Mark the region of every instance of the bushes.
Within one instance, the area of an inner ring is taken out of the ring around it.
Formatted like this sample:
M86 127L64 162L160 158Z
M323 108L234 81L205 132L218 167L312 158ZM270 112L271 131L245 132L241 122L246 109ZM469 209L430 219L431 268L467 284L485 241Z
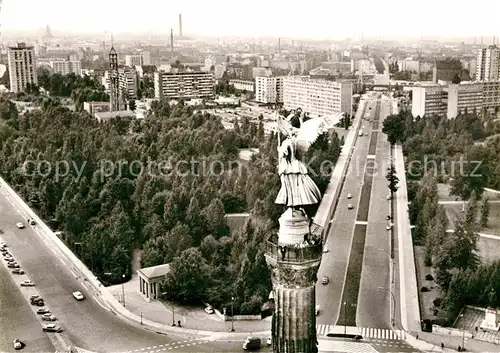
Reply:
M431 274L427 274L425 277L425 279L429 281L433 281L434 279L434 278Z
M437 298L435 299L434 299L433 303L436 308L439 308L440 307L442 303L442 299L441 298Z
M421 289L421 292L429 292L429 288L425 286L424 285Z

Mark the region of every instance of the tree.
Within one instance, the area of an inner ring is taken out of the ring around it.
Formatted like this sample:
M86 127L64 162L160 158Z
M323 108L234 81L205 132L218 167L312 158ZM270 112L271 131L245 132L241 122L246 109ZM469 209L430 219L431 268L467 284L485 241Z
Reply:
M453 78L452 81L453 84L459 84L461 81L461 77L459 73L456 73Z
M488 225L489 216L490 210L489 200L488 197L483 197L481 204L481 208L480 213L481 211L480 219L480 223L482 227L487 227Z
M132 100L129 100L128 105L129 106L129 110L134 111L135 111L136 107L136 103L134 99L130 99Z
M390 115L384 120L383 125L382 132L386 134L389 142L392 144L394 144L399 141L400 142L404 142L405 128L405 117L401 114L396 115Z
M168 298L184 303L197 303L204 299L206 290L209 283L209 268L199 249L191 248L182 252L179 256L175 258L170 265L170 271L167 275L163 291L167 293Z
M465 226L469 229L475 229L476 222L477 218L478 208L477 199L475 191L472 191L471 198L467 205L465 212Z
M396 170L394 164L392 164L388 167L387 171L386 178L389 184L388 183L389 190L393 193L397 191L398 190L398 186L397 185L399 181L399 179L396 174Z

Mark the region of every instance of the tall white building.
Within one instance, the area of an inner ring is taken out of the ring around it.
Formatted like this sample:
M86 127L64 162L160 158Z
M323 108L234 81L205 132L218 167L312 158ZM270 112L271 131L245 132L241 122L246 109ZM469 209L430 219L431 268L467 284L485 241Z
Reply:
M15 93L24 91L28 83L34 84L38 84L36 69L36 61L34 47L32 46L28 46L24 43L18 43L16 47L9 47L8 52L8 60L10 83L10 90Z
M487 48L483 48L478 50L477 54L476 65L476 81L497 81L500 77L500 50L497 46L493 45Z
M135 54L133 55L125 55L125 65L130 67L137 66L143 66L144 64L144 58L143 54Z
M139 85L138 80L138 76L136 70L128 67L118 68L118 76L119 86L120 90L124 93L126 98L129 99L137 98L137 94Z
M59 73L63 75L66 75L70 73L74 73L77 75L81 75L82 68L81 65L81 61L78 60L70 61L62 59L58 60L50 61L50 65L52 68L54 73Z
M340 82L318 79L313 79L303 76L290 76L284 78L283 88L284 96L283 100L285 109L295 109L300 108L312 117L335 115L344 112L350 112L352 101L352 83L348 82Z
M256 77L255 94L255 100L261 103L268 104L283 103L283 81L284 77Z
M155 98L159 99L163 98L174 99L197 99L201 98L212 99L215 95L215 79L213 73L209 72L182 72L176 73L160 71L154 73Z

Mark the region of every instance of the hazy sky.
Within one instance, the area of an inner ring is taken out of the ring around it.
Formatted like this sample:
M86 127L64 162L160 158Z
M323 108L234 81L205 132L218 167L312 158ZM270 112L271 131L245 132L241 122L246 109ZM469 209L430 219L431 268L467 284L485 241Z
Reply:
M239 1L233 0L138 0L0 0L2 4L0 19L2 31L36 29L48 25L56 31L103 33L107 31L115 33L124 32L149 32L168 33L171 27L177 35L178 27L178 14L182 13L184 34L227 36L231 35L301 37L360 37L363 31L365 37L434 36L500 36L500 26L499 22L500 0L476 0L469 2L442 0L387 0L383 1L367 0L314 0L304 1L260 0Z

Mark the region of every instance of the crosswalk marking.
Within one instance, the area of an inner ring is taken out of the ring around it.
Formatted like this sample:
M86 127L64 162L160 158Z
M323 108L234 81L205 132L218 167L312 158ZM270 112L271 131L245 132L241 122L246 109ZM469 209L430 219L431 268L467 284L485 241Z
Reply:
M318 352L334 352L357 353L378 353L378 351L366 343L359 343L342 341L326 340L318 340Z
M372 328L360 327L358 329L361 336L365 339L370 338L390 340L404 340L406 336L404 330L396 330L386 329ZM325 336L334 329L335 325L316 324L317 336ZM337 326L338 328L342 326Z

